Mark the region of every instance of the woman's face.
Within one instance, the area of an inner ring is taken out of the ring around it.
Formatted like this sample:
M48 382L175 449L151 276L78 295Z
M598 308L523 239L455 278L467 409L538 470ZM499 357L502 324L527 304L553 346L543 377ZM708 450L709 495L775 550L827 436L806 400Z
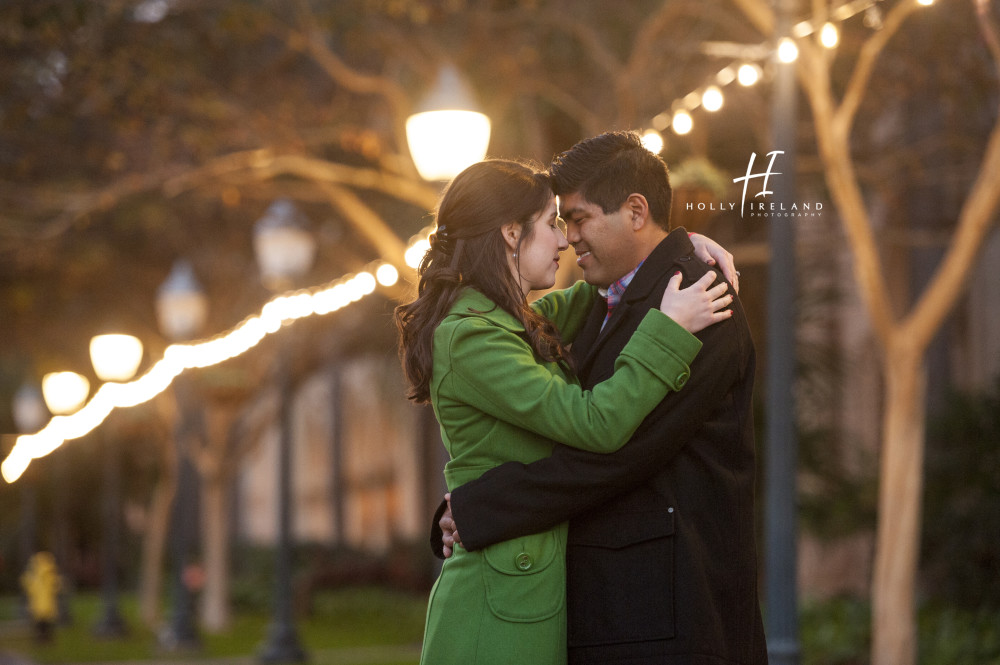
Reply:
M515 277L519 277L519 282L525 295L531 290L547 289L552 287L556 280L556 272L559 266L559 254L569 246L564 232L562 220L558 218L556 200L553 195L545 207L532 219L531 235L523 239L518 250L518 257L514 261Z

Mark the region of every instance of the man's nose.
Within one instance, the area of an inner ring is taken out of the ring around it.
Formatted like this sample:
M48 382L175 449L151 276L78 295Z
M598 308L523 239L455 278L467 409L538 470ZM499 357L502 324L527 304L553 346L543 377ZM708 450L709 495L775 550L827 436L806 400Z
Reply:
M581 240L578 225L571 222L567 222L566 231L565 235L568 242L574 245Z

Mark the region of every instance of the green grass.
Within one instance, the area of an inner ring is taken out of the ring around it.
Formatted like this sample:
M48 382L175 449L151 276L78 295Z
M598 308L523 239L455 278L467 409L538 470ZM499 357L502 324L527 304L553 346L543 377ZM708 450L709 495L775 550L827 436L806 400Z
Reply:
M918 610L918 665L1000 665L1000 610L983 608L976 610L928 604ZM800 642L803 665L867 665L870 661L871 636L870 607L867 601L844 598L819 602L805 602L800 609Z
M34 645L28 624L17 620L17 599L13 597L0 598L0 641L3 650L20 654L39 663L82 663L154 659L158 661L244 657L255 658L267 636L271 618L267 612L242 612L235 617L229 630L219 635L202 634L203 647L195 654L164 654L158 649L155 631L141 626L134 597L123 597L119 608L131 630L126 637L112 640L94 637L92 629L101 613L100 598L93 594L76 594L71 603L72 625L57 627L53 644ZM375 588L363 588L317 594L310 616L295 618L298 635L313 665L343 665L364 663L368 665L414 665L418 659L427 596Z
M244 661L227 661L225 665L253 665L267 635L271 617L267 611L242 610L224 635L202 635L203 647L197 654L163 654L158 650L155 633L141 626L134 598L124 596L120 608L131 629L129 636L118 640L101 640L90 634L102 607L95 594L77 594L72 600L73 625L58 627L53 645L37 646L32 643L29 627L18 620L16 597L0 597L0 650L21 654L38 663L86 663L145 660L152 663L240 658ZM418 662L426 596L378 588L363 588L320 593L314 599L311 615L295 619L298 635L312 665L414 665ZM964 610L952 607L926 606L919 611L919 665L1000 665L1000 610ZM868 665L870 638L870 613L867 603L852 598L802 603L800 618L800 645L803 665Z

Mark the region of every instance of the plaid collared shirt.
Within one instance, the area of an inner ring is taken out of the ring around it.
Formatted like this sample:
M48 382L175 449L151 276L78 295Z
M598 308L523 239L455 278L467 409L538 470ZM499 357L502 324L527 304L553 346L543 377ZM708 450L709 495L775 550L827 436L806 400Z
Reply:
M606 289L599 289L599 294L607 299L607 312L604 320L602 324L602 330L609 320L615 307L619 304L628 286L641 266L645 259L643 259L634 269L613 283Z

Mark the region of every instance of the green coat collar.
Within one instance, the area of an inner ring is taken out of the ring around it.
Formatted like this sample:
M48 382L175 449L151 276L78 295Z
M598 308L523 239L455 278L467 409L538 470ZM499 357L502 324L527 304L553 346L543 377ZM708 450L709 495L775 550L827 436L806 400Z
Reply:
M467 317L474 316L486 319L493 324L512 332L517 333L525 332L524 325L511 314L500 307L481 292L471 287L467 287L462 290L449 311L447 317Z

